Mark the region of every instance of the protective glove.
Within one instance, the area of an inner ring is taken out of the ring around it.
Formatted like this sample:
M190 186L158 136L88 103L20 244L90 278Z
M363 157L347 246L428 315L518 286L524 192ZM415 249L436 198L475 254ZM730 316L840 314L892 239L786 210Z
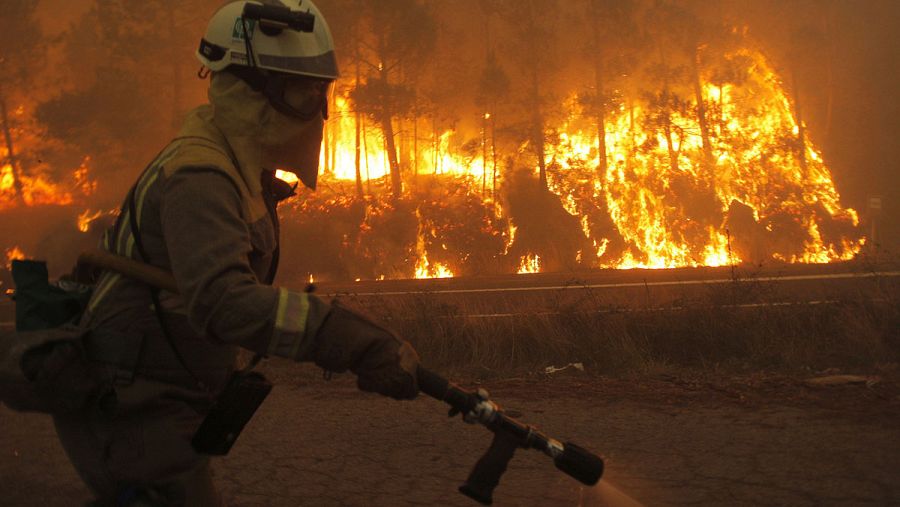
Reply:
M330 371L342 372L348 369L357 375L357 385L361 390L378 393L396 399L414 399L418 392L416 373L419 362L418 355L409 343L401 339L397 335L373 322L367 318L339 304L333 304L330 311L316 333L316 347L313 353L313 359L317 365Z

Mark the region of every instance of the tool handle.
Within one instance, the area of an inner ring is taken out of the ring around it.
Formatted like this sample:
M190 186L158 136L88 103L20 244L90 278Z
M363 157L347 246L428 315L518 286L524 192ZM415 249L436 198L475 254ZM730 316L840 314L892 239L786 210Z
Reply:
M78 260L78 265L89 265L106 270L113 271L146 284L175 293L179 292L176 282L172 274L158 267L126 257L114 254L103 249L94 249L80 253Z

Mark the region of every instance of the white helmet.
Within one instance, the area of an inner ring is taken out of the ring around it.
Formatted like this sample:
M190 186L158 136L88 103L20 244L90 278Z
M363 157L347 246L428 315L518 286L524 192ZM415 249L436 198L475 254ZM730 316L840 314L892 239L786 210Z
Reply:
M311 77L331 81L338 77L337 63L334 51L334 43L328 25L318 9L310 0L239 0L228 3L216 12L210 22L196 54L203 65L213 71L221 71L230 66L240 66Z

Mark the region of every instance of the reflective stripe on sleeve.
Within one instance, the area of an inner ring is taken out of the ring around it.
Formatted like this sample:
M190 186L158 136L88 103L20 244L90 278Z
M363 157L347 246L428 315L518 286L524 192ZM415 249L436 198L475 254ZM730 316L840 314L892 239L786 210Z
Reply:
M279 290L275 324L272 338L268 350L268 354L296 359L299 353L305 337L306 322L309 310L309 303L308 294L293 292L281 287Z

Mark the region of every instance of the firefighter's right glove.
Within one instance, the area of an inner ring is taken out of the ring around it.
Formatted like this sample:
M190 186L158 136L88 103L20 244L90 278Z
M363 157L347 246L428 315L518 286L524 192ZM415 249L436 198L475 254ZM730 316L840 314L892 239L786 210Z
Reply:
M334 304L318 330L313 358L317 365L329 371L342 372L348 369L358 376L357 385L363 391L375 392L398 400L415 398L418 393L416 372L419 364L418 355L409 343L401 339L397 335L359 314L339 304Z

